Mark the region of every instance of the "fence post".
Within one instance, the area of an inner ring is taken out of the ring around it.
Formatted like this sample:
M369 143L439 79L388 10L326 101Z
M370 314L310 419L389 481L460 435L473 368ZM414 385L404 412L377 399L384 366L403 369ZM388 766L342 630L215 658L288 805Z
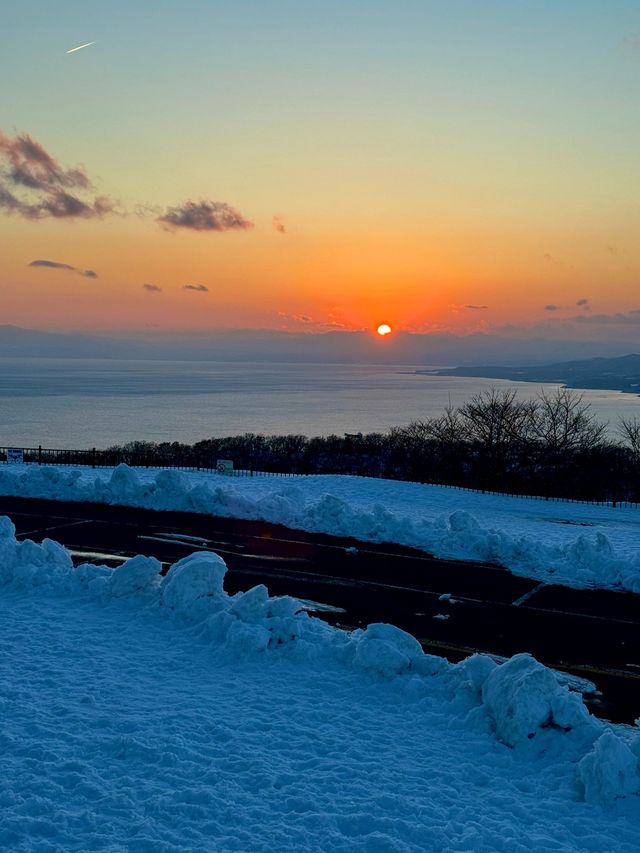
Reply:
M38 465L41 465L42 463L42 447L43 446L39 445L38 450Z
M95 446L92 450L92 468L95 469L96 465L96 450Z

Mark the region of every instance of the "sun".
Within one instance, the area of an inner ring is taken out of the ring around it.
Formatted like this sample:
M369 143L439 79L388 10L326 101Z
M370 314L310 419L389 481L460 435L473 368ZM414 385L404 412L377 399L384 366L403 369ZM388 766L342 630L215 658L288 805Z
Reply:
M377 334L383 337L389 335L392 331L392 327L385 323L381 324L377 327Z

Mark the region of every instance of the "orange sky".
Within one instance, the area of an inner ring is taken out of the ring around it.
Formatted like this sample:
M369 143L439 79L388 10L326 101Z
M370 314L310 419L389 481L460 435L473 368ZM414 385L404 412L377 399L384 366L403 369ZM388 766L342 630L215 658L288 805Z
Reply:
M547 0L523 10L490 0L470 28L460 23L478 7L464 0L453 11L440 3L407 1L408 18L389 0L372 0L367 21L333 1L312 17L290 2L267 15L263 6L252 2L252 31L232 9L201 9L188 17L161 3L153 20L119 0L110 11L65 0L34 20L27 7L12 11L0 64L3 79L13 79L0 155L0 185L19 201L1 204L0 321L38 328L107 330L261 327L311 331L370 328L387 321L396 329L471 331L565 320L591 312L608 316L638 310L640 183L637 161L640 55L633 37L633 6L621 0L602 8L569 0L563 10ZM35 189L12 174L20 132L40 143L60 171ZM46 205L63 186L88 204L105 195L114 208L103 216L50 215ZM196 229L183 218L199 203L230 206L240 225ZM35 259L96 271L96 279L51 266L29 267ZM96 38L96 45L69 56L66 47ZM83 169L88 181L69 185L74 168ZM142 45L135 38L143 25L151 28ZM180 220L168 231L158 218ZM580 13L580 32L569 7ZM208 290L184 290L189 283Z

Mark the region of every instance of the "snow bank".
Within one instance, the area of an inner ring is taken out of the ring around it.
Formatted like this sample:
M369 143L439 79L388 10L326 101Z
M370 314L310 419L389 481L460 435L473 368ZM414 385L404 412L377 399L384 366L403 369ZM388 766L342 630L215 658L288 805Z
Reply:
M379 623L348 633L309 616L298 601L287 596L271 597L263 584L231 596L224 591L225 562L217 553L197 552L175 563L163 579L160 575L160 563L154 558L137 555L114 570L86 563L75 569L65 548L47 538L39 545L29 540L16 541L14 524L7 518L0 518L0 594L38 591L40 595L56 596L74 594L101 604L140 606L141 612L165 617L209 644L213 654L229 663L257 655L268 655L314 666L323 663L346 668L376 683L394 687L400 702L429 695L441 695L443 708L462 715L467 722L481 718L500 743L516 751L541 738L553 738L556 750L567 752L576 764L576 780L588 802L602 805L640 792L640 738L633 739L624 728L607 726L589 715L579 695L560 684L553 672L523 653L499 665L487 656L476 655L455 666L436 656L425 655L417 639L392 625ZM128 471L117 476L131 482Z
M0 494L48 499L99 502L162 510L175 510L266 521L313 532L350 536L366 541L398 543L419 548L438 556L496 563L517 574L578 587L598 587L640 592L640 548L638 511L611 510L595 507L544 503L500 496L484 496L413 484L348 477L301 477L294 486L278 477L234 480L212 474L187 474L173 470L143 471L121 465L112 471L14 465L0 467ZM601 525L590 534L573 535L576 524ZM471 506L488 520L482 525L473 513L458 507ZM610 536L615 534L619 544L614 548Z

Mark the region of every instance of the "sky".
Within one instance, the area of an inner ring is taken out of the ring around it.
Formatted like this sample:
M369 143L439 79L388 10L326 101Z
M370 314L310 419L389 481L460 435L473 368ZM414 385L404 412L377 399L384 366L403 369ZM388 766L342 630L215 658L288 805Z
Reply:
M0 114L0 322L47 330L117 331L261 328L308 332L373 329L383 322L402 332L493 332L638 339L640 335L640 166L640 5L634 0L325 0L145 2L25 1L3 9L0 49ZM95 44L70 54L66 51L88 42Z

